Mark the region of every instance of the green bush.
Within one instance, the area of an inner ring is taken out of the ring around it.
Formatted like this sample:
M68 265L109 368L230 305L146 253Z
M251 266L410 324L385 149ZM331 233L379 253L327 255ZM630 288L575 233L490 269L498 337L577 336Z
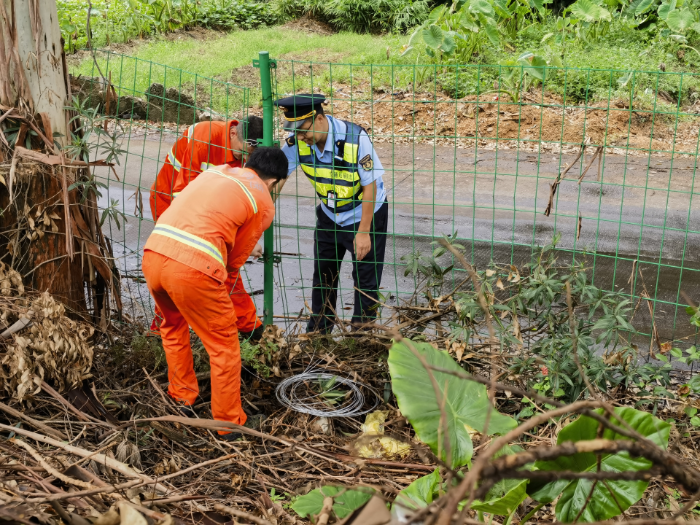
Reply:
M277 0L275 5L281 16L285 18L297 18L306 15L331 25L338 30L360 33L379 33L396 32L403 33L414 26L423 22L427 17L430 11L431 2L427 0L332 0L328 1L318 0Z
M125 42L129 40L196 26L223 30L246 29L277 23L279 17L271 4L252 0L93 0L90 21L92 46L99 47L115 42ZM66 45L66 49L70 52L88 46L87 29L87 13L88 7L85 2L76 0L57 0L59 22Z
M252 29L262 26L274 24L278 21L278 17L271 4L244 0L224 0L224 1L204 3L195 21L196 25L209 28L223 30L230 30L239 28L246 29Z

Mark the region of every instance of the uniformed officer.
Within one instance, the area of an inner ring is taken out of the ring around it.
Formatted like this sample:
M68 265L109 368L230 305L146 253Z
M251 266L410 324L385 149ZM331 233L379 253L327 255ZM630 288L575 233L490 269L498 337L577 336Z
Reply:
M314 268L312 298L312 314L306 330L331 333L335 322L338 277L342 260L347 250L352 254L354 286L364 293L355 290L352 322L357 325L371 321L376 318L385 251L388 219L388 203L382 177L384 170L366 131L358 125L326 115L323 109L324 95L302 94L277 100L275 104L284 112L286 130L291 132L282 148L288 159L290 174L299 166L314 188L321 202L316 210L316 227L314 239Z

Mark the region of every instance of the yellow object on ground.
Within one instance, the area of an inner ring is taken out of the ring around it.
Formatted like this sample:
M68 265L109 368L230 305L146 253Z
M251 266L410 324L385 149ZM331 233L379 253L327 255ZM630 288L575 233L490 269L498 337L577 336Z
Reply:
M353 445L356 455L360 457L377 459L381 458L388 459L399 457L402 458L408 455L411 450L411 446L392 437L384 436L384 423L388 414L386 411L376 411L369 414L366 418L365 422L361 427L361 434Z

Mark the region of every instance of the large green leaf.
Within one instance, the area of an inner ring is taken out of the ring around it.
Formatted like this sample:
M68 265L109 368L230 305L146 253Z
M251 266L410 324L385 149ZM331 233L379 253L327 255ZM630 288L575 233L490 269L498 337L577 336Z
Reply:
M400 491L395 500L395 504L407 508L415 510L428 506L433 500L434 495L437 491L441 483L441 479L438 468L430 474L417 479L404 489Z
M605 483L598 483L586 508L581 512L590 492L593 482L589 480L561 480L544 484L535 482L530 483L528 494L538 502L550 503L560 496L556 506L556 518L563 522L573 522L580 513L579 521L590 522L608 519L620 514L641 499L648 485L646 481L609 481ZM631 408L623 407L615 410L632 428L662 448L667 447L671 426L648 413ZM597 470L597 459L594 453L582 453L567 457L561 457L553 461L541 461L534 464L537 469L547 471L593 472ZM569 441L573 442L596 439L599 422L589 417L583 416L561 430L557 439L558 444ZM652 462L642 458L631 458L627 452L603 455L601 459L601 470L611 472L635 471L648 470ZM602 438L612 440L627 438L605 428Z
M509 516L524 501L527 496L526 489L528 480L507 479L499 481L491 488L483 502L477 500L470 506L475 510L502 516Z
M441 29L436 24L431 24L427 29L423 30L422 34L426 45L433 49L438 49L443 41L443 33Z
M506 0L493 0L493 6L495 11L499 16L503 18L507 18L511 16L511 12L508 7Z
M545 81L547 61L542 57L529 52L525 52L517 60L518 64L525 66L524 71L543 82Z
M473 14L472 14L466 9L462 9L460 12L460 23L464 29L474 32L479 32L479 26L476 19L475 19Z
M297 497L291 505L291 508L302 518L312 515L318 515L322 509L324 497L336 496L339 492L343 493L334 498L333 511L340 520L345 517L355 510L363 506L372 496L372 492L370 488L362 491L358 490L347 490L343 487L331 486L325 486L314 490L303 496Z
M428 21L431 23L435 23L440 19L447 9L446 6L442 5L437 7L432 10L428 17Z
M486 0L473 0L469 5L469 10L473 13L482 14L490 18L494 18L495 13L494 9L491 3Z
M551 3L551 0L532 0L532 5L533 3L537 10L541 15L545 15L546 13L545 3Z
M477 431L483 433L487 412L491 412L487 434L502 434L516 427L516 422L511 418L497 412L489 402L486 386L450 375L433 371L441 395L438 401L428 373L421 362L404 343L395 343L390 350L388 362L394 391L402 414L412 423L418 437L446 461L444 430L446 426L450 452L450 463L453 469L470 463L473 451L470 432ZM430 365L458 372L464 372L446 352L436 350L429 344L415 342L411 344ZM441 412L439 402L443 402L447 421L441 424Z
M628 6L628 12L635 16L641 16L651 8L655 2L655 0L635 0Z
M490 489L483 501L474 501L471 507L475 510L503 516L509 516L524 500L527 496L526 489L529 480L506 479L498 482ZM496 457L506 454L509 455L523 451L521 447L513 446L507 446L496 454Z
M666 20L669 13L670 13L676 9L676 0L669 0L662 3L658 8L657 12L659 16L662 20Z
M500 46L501 40L500 36L501 36L495 21L482 14L477 14L478 17L481 24L489 39L494 46Z
M675 32L683 32L695 22L693 14L687 9L681 10L674 10L667 15L666 22L670 29Z
M590 0L578 0L570 7L573 17L583 20L587 22L610 21L612 16L608 10L594 3Z
M448 55L452 54L455 50L456 44L454 36L449 34L445 34L442 43L440 47L441 50Z

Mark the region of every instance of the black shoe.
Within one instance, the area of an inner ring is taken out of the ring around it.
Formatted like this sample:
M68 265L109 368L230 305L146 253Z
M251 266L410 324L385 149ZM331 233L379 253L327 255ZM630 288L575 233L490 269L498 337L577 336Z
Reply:
M239 335L242 340L250 342L251 344L255 344L259 343L262 338L264 330L264 325L260 325L252 331L248 332L239 332Z
M243 438L243 437L242 433L236 432L229 432L231 433L220 435L218 435L219 439L229 442L233 442L238 441L238 440Z
M181 415L188 418L198 418L198 416L193 407L188 405L180 404L179 404L177 408Z

